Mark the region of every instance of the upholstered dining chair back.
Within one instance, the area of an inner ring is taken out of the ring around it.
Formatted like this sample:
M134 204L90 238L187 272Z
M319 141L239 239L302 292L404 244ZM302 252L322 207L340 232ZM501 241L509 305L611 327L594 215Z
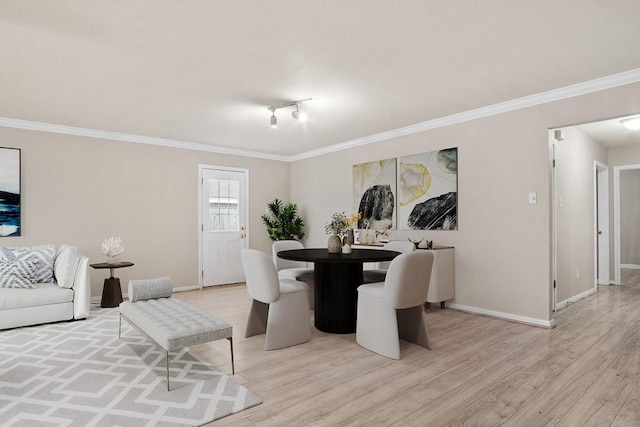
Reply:
M276 267L280 279L291 279L305 282L309 287L308 297L310 309L314 309L314 269L309 267L307 263L302 261L285 260L277 255L281 251L297 249L304 249L304 245L300 242L295 240L283 240L273 242L272 249L273 262Z
M412 242L408 241L390 241L384 245L384 249L398 252L403 253L407 253L415 251L415 246ZM384 270L388 269L392 261L388 261L386 262L382 262L378 263L378 269Z
M300 242L295 240L282 240L280 241L274 241L272 245L272 250L273 262L276 266L276 270L279 271L284 269L295 268L307 268L308 266L306 262L300 261L286 260L278 257L277 253L281 251L299 249L303 249L304 245Z
M363 271L363 283L369 283L384 282L386 277L387 271L392 262L391 260L387 262L379 262L377 268L373 269L367 269ZM384 245L384 250L390 250L402 253L407 253L415 251L415 245L409 241L391 241Z
M403 309L422 305L427 297L433 261L433 254L428 251L412 251L414 252L404 253L392 260L386 276L384 286L386 303L396 309ZM411 242L405 242L413 245Z
M428 292L434 254L428 251L416 251L402 254L392 260L384 281L365 284L358 287L356 340L359 345L379 354L396 360L400 358L400 338L429 349L431 344L422 307Z
M241 255L248 291L252 298L256 300L267 304L277 301L280 295L280 288L278 275L274 265L271 259L269 259L268 255L260 251L252 249L243 249Z

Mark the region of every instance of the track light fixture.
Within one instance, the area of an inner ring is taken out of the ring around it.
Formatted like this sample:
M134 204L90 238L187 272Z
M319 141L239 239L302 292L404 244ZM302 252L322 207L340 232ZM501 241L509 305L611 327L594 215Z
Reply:
M296 119L302 122L306 121L308 116L304 111L301 111L301 103L312 100L314 98L308 98L289 102L273 106L269 106L268 109L272 114L270 120L270 124L272 128L277 128L277 118L275 114L275 111L282 108L291 107L295 107L295 111L292 112L292 116Z

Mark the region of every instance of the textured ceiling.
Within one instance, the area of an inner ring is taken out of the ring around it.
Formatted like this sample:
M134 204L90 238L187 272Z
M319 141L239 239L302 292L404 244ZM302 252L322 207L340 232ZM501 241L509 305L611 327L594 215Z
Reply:
M478 1L458 0L290 0L286 1L212 0L62 0L51 2L28 0L2 0L0 8L0 117L26 120L241 149L288 156L360 138L460 112L614 74L640 67L640 2L636 0L547 0L525 1L501 0ZM291 118L291 110L278 110L279 128L270 129L268 106L307 97L316 99L303 105L310 118L304 125Z

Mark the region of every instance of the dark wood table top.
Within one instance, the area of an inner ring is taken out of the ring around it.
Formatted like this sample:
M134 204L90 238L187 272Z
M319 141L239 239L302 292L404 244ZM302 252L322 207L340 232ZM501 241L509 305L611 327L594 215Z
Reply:
M117 268L130 267L134 265L134 263L126 261L121 261L123 262L118 262L112 263L106 262L100 263L90 264L91 267L97 269L112 269Z
M335 254L329 253L327 248L306 248L304 249L298 249L282 251L278 252L278 257L285 259L297 261L305 261L317 263L355 263L389 261L401 254L395 251L375 249L352 249L351 254L339 253Z

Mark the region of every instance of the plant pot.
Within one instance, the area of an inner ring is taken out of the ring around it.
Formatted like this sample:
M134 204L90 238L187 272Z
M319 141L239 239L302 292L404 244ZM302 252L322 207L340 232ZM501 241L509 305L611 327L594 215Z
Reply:
M341 239L337 235L333 234L329 236L328 243L328 249L329 253L341 253L342 251L342 243Z

